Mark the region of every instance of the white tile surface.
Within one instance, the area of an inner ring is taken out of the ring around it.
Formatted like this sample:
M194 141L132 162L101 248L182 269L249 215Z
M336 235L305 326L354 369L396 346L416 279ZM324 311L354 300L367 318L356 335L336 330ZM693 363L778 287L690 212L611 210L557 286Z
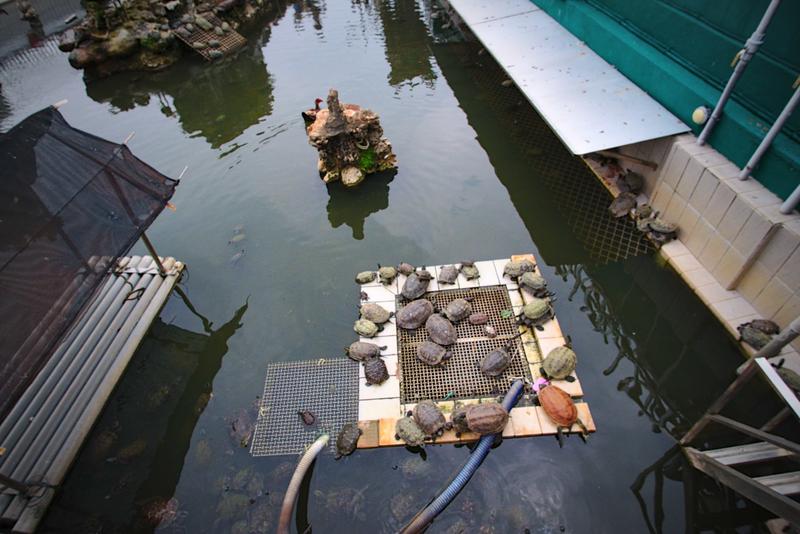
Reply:
M367 385L365 378L359 378L359 400L390 399L398 398L398 405L400 392L398 376L390 376L386 381L378 385Z
M359 401L359 420L375 420L387 418L396 418L400 416L401 412L401 408L399 398L394 399L387 399L365 400Z
M500 283L493 261L480 261L475 263L475 265L478 269L481 275L479 280L481 287L499 285Z
M382 305L387 302L395 302L396 292L389 289L392 286L386 287L379 284L374 286L362 286L361 291L365 292L369 297L368 302L374 302L379 303Z

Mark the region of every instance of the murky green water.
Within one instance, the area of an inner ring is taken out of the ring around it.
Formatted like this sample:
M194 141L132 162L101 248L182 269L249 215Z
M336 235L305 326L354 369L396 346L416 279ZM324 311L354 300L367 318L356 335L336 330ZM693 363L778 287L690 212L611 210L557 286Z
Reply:
M159 529L184 532L271 532L296 458L253 458L229 438L229 418L257 399L268 362L336 355L350 341L358 298L352 275L379 262L425 264L504 257L516 252L535 251L558 299L555 312L580 357L579 373L599 431L585 445L574 437L560 450L553 438L508 440L492 452L471 482L433 526L430 532L610 532L683 531L685 512L680 456L670 456L674 441L730 381L741 357L722 329L678 277L647 256L602 265L571 226L551 186L552 174L575 168L576 163L540 121L533 129L514 89L499 88L495 67L472 46L437 41L431 34L425 1L306 1L286 4L277 19L251 31L249 48L233 60L210 66L190 58L164 73L123 75L87 84L58 52L1 68L3 130L48 104L67 97L63 113L73 125L117 141L136 131L130 146L137 155L171 176L190 166L174 198L177 212L166 211L148 232L160 252L185 260L190 272L183 287L197 315L175 294L140 349L46 518L45 532L122 532L154 530L143 512L160 499L177 498L178 514ZM327 455L319 459L299 510L316 532L390 532L398 529L431 498L470 453L466 447L428 446L425 460L402 449L361 451L338 463ZM344 99L376 110L399 158L398 172L372 178L355 192L321 183L299 113L334 86ZM246 238L233 246L228 242L236 225L244 225ZM246 254L235 266L228 261L240 249Z

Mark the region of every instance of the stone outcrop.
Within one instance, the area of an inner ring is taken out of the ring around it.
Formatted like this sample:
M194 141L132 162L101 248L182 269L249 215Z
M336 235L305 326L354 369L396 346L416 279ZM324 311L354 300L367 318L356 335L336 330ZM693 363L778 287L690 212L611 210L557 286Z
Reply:
M388 140L384 137L378 115L372 111L353 104L340 104L337 90L331 89L327 101L327 108L316 112L314 122L307 126L308 142L319 151L318 171L326 184L340 179L345 186L351 187L361 183L369 174L390 169L396 167L396 157Z

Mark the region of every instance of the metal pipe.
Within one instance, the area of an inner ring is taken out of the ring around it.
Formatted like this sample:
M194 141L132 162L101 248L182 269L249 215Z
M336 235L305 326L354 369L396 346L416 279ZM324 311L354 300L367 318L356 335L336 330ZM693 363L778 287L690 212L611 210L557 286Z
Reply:
M784 214L788 214L792 212L797 206L800 201L800 184L797 187L784 202L780 207L779 211Z
M770 147L773 141L800 102L800 86L795 82L796 89L794 93L779 116L755 151L746 165L741 171L738 177L741 180L746 180L754 169L758 164L763 156Z
M753 358L758 358L762 357L767 358L778 355L783 348L784 347L800 335L800 317L797 317L794 321L779 334L775 336L772 340L755 354Z
M735 68L724 89L713 111L711 116L695 142L699 145L704 145L716 124L720 120L722 113L724 107L731 95L735 86L745 69L750 60L755 54L760 46L763 42L767 28L780 3L780 0L771 0L755 31L747 40L743 49L738 52L734 59Z

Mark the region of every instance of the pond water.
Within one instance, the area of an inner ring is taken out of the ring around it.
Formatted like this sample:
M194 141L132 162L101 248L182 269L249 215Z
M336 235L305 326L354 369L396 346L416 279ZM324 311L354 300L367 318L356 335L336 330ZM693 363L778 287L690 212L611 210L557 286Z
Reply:
M89 82L54 48L22 61L4 60L0 73L0 126L4 131L31 113L64 98L70 101L61 111L72 125L119 142L135 131L130 145L135 154L172 177L189 166L173 200L178 211L165 211L148 232L159 251L187 262L189 274L182 285L186 299L174 294L132 362L44 521L44 532L271 532L296 457L253 458L229 437L231 418L257 400L268 362L335 356L354 339L352 328L358 296L352 275L377 264L408 261L418 265L497 258L532 250L558 298L555 310L579 357L579 373L599 431L585 444L573 436L560 450L554 438L507 440L493 451L471 482L434 524L429 532L680 532L684 530L683 461L673 448L675 441L729 383L742 356L722 328L679 278L650 255L603 263L573 225L553 184L553 177L587 173L512 88L503 87L497 67L478 47L436 33L427 0L309 0L279 3L278 13L259 22L248 32L250 46L235 58L208 66L190 57L165 72L125 74ZM336 463L328 453L318 460L299 506L298 530L310 525L318 532L395 532L431 498L469 454L467 447L430 446L423 457L401 448L363 451ZM343 99L376 110L399 159L397 172L373 177L353 192L321 183L299 113L335 86ZM177 512L154 518L162 502L174 497ZM245 240L229 245L235 226L244 226ZM713 486L695 492L716 503ZM233 266L229 258L243 249L245 255Z

